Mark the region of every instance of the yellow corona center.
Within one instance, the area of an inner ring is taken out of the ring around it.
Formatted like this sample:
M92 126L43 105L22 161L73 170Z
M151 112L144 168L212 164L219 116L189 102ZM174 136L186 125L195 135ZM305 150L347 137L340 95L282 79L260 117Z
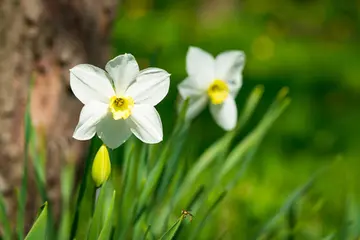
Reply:
M229 89L227 83L219 79L215 79L210 85L207 91L209 97L213 105L214 104L220 104L224 102L227 97L229 93Z
M110 102L109 107L110 111L113 115L113 118L116 120L122 119L126 119L131 115L131 111L134 105L134 100L130 97L120 97L114 96L110 98Z

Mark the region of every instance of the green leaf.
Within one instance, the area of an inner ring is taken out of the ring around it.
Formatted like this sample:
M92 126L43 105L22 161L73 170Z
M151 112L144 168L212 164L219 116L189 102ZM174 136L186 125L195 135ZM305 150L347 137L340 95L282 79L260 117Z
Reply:
M113 224L113 213L114 205L115 201L116 191L113 191L112 198L111 202L110 202L106 217L105 222L99 236L98 240L106 240L110 239L111 232Z
M102 185L102 187L97 189L97 193L99 190L99 195L96 202L95 211L92 220L88 237L89 240L93 240L98 239L98 237L104 224L104 219L106 218L106 214L108 210L109 202L111 202L113 195L114 190L112 186L111 182L107 181L106 183Z
M6 206L5 201L2 193L0 191L0 222L3 227L3 236L2 236L4 240L9 240L13 239L11 237L12 235L10 223L8 216L7 217Z
M278 223L282 217L286 215L290 210L293 206L295 202L305 194L307 193L307 192L313 184L314 181L318 174L318 172L313 176L304 184L296 189L288 198L275 216L270 219L266 224L261 231L259 235L260 240L261 239L268 235L270 233L271 233Z
M33 166L35 171L35 181L43 202L48 201L48 197L47 197L45 180L46 178L45 172L46 160L46 149L44 136L40 137L39 137L35 129L32 131L31 138L29 148L30 158L31 156Z
M34 168L35 172L35 182L43 202L48 202L49 200L46 189L46 169L45 171L46 165L46 146L45 142L46 142L44 134L40 136L34 128L32 132L29 145L29 155L32 161L31 162ZM54 220L53 215L51 209L48 209L48 237L51 238L53 237L54 229Z
M323 240L331 240L335 239L335 234L333 233L331 234L330 234L322 239Z
M185 216L183 213L180 218L169 228L167 232L166 231L160 239L161 240L169 240L173 239L179 228L181 224L185 217Z
M25 207L27 196L27 192L28 170L28 157L30 141L31 141L32 127L30 111L30 103L31 99L30 99L32 87L34 79L34 75L30 82L30 86L27 93L28 94L28 98L26 106L25 115L25 131L24 158L23 173L20 190L18 193L18 203L17 222L16 227L18 239L23 240L24 238L24 229L25 219L24 221L25 213Z
M68 163L64 166L63 167L60 174L61 188L61 194L62 208L61 220L59 228L58 239L61 240L65 239L69 239L70 235L71 227L71 216L70 201L71 201L74 183L74 179L75 167L74 161L68 161Z
M137 214L138 216L139 211L144 207L145 207L155 190L159 182L162 172L171 152L171 146L169 142L169 141L165 144L164 148L161 153L159 160L151 171L144 187L144 188L140 194L139 200L139 204Z
M183 150L183 147L185 143L187 134L188 133L188 129L186 126L178 135L175 143L171 145L171 150L166 162L165 169L162 177L162 181L160 182L160 186L158 190L158 195L157 197L163 198L165 194L167 194L169 186L172 182L172 179L178 169L180 157Z
M204 226L209 217L222 200L223 200L227 193L226 191L222 191L224 192L220 192L217 197L213 200L209 208L208 208L204 214L201 214L202 218L194 231L193 231L190 239L194 239L198 238L198 235L201 230Z
M148 151L149 149L147 144L142 144L141 146L141 150L139 155L138 162L137 173L136 188L138 192L142 192L141 191L145 185L146 181L146 176L148 175L147 168Z
M128 236L132 227L134 227L133 221L136 217L137 214L133 212L136 211L138 201L137 200L139 193L137 188L139 160L144 156L144 151L143 144L138 141L137 139L133 139L133 141L126 144L126 148L130 148L132 149L124 152L128 152L128 154L124 156L127 158L128 166L125 173L126 177L123 186L123 190L119 200L121 208L118 209L117 213L120 217L122 227L116 229L115 234L115 238L118 239L122 236Z
M287 98L283 99L278 97L276 101L271 105L269 109L256 128L242 141L237 145L235 147L226 160L218 176L219 182L224 180L225 176L227 176L231 170L237 171L235 167L244 157L252 148L257 148L268 130L274 122L282 113L287 107L291 101ZM282 91L279 92L282 94Z
M178 164L183 146L186 140L187 135L190 124L191 123L186 121L186 114L189 104L190 99L188 98L182 103L180 111L177 117L174 129L170 138L168 141L171 148L166 164L164 168L164 172L162 177L162 181L159 183L160 185L157 193L158 197L164 197L171 182L171 179L177 169Z
M360 208L359 203L355 197L355 194L349 194L347 197L346 201L345 210L345 215L342 226L339 233L339 239L345 239L343 240L352 239L359 239L360 235Z
M264 87L261 85L259 85L255 87L250 94L239 117L238 123L237 124L236 131L240 131L238 130L244 127L244 126L249 120L253 114L260 101L262 97L264 92Z
M26 240L40 240L47 239L47 221L48 215L47 217L48 211L48 206L47 202L45 202L41 209L42 209L39 215L29 232L25 239Z
M142 239L145 240L146 240L149 233L150 233L151 225L149 225L146 230Z
M78 240L86 239L89 227L90 227L91 219L93 212L95 196L95 185L92 179L91 174L91 168L94 156L99 148L102 144L101 140L96 137L92 139L88 157L85 162L85 168L80 187L77 200L75 207L75 212L72 225L71 234L71 239L75 238Z
M139 145L137 141L133 136L124 144L123 163L121 167L114 166L112 176L112 181L120 184L114 184L114 188L116 191L117 196L116 199L115 212L116 212L114 221L117 226L121 225L121 228L115 228L114 239L118 239L128 231L128 226L130 226L130 222L129 217L132 217L133 205L135 204L133 200L136 192L135 190L136 182L136 155ZM114 159L114 154L110 154L111 160L112 162Z
M135 197L137 188L137 173L138 161L140 157L142 150L141 152L142 146L137 140L136 144L133 144L133 151L131 151L131 154L128 161L129 163L128 168L126 174L126 179L124 187L123 196L122 194L123 200L123 207L122 209L123 213L127 210L129 211L134 202L133 199ZM131 214L127 211L127 215Z

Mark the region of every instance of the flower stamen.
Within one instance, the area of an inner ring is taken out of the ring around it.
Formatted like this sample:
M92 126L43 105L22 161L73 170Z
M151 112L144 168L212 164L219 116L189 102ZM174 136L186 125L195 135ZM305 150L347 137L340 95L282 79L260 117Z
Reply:
M122 119L126 119L131 115L131 111L134 106L134 102L133 98L129 97L120 97L114 96L110 98L109 109L112 114L113 114L113 118L116 120Z
M227 83L224 81L219 79L215 79L210 85L207 91L209 97L213 105L214 103L215 105L223 103L227 97L229 93L229 89Z

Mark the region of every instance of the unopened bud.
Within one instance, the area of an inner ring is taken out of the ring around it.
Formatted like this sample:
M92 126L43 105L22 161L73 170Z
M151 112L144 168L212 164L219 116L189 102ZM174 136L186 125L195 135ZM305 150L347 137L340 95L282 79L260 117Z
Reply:
M106 146L102 145L96 154L92 167L92 177L97 187L101 186L108 178L111 172L111 164L109 154Z

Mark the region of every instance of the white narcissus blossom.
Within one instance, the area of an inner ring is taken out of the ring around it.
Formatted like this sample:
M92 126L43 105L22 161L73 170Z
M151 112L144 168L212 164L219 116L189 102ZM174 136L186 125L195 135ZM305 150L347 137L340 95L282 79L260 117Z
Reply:
M189 104L186 115L187 120L196 117L210 102L210 112L217 124L225 130L231 130L236 126L237 120L237 109L235 99L242 85L242 72L245 60L245 54L241 51L227 51L220 54L215 58L208 53L197 47L190 47L187 53L186 60L186 68L188 76L184 81L179 84L178 89L183 100L189 98Z
M145 143L157 143L163 140L163 136L162 123L159 115L154 106L158 104L168 93L170 82L170 74L162 69L156 68L149 68L139 71L139 67L134 57L130 54L125 54L114 58L106 64L105 71L97 67L87 64L81 64L76 66L70 70L70 82L71 88L76 97L85 105L80 114L79 122L74 132L73 137L79 140L87 140L92 138L96 133L103 142L110 148L117 148L129 138L133 134Z

